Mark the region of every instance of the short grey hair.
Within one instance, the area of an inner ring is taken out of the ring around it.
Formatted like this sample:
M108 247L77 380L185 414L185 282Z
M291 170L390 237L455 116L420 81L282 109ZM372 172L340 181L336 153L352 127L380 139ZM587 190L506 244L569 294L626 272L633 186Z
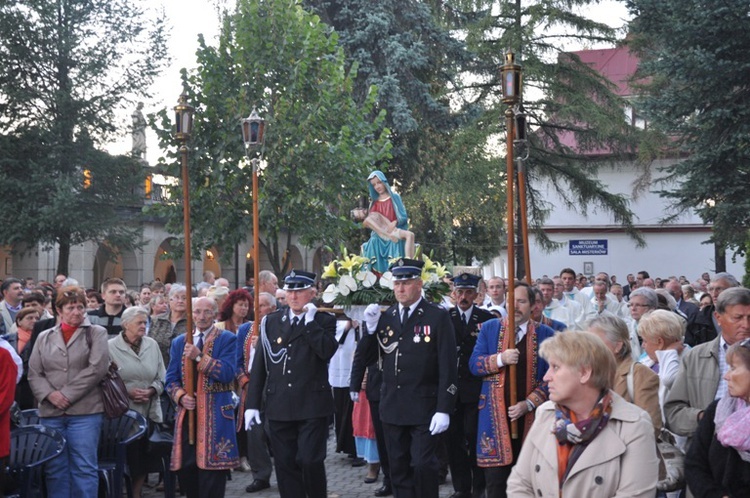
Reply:
M641 287L631 292L629 298L631 301L633 297L637 297L639 296L644 298L648 306L652 309L658 309L658 299L656 291L653 289L645 287Z
M719 280L726 280L730 285L730 287L737 287L740 285L737 279L733 275L726 272L718 272L711 280L711 282L715 282Z
M180 283L175 283L171 285L169 293L169 297L170 299L175 296L179 293L185 293L187 298L187 290L186 286Z
M149 311L145 307L137 306L133 306L125 309L121 316L121 323L123 326L129 323L135 319L140 315L142 315L148 319Z
M728 307L738 305L750 306L750 289L739 287L732 287L720 293L715 304L717 313L722 314L725 312Z
M271 294L267 292L262 292L258 294L259 300L262 296L263 297L267 298L270 304L273 308L277 308L278 307L278 303L275 297Z
M601 330L609 341L614 344L618 343L622 343L622 347L619 352L615 354L618 363L631 355L631 351L630 336L627 324L620 318L608 312L605 312L588 321L588 330L595 329Z

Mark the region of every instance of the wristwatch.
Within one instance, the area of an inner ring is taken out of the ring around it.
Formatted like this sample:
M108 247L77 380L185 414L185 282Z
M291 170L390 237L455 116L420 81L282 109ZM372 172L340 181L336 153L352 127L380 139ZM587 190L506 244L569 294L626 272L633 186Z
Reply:
M202 354L198 354L195 358L195 360L198 364L202 359Z

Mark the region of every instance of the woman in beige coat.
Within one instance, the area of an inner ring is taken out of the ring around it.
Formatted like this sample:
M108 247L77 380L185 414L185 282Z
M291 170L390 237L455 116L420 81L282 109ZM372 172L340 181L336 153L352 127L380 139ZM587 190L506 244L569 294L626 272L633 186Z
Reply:
M625 401L611 390L616 367L614 358L601 339L590 333L568 332L551 337L540 346L540 355L551 365L544 379L549 385L549 400L537 409L535 421L524 443L517 463L513 469L508 482L507 494L512 497L567 498L651 498L655 496L658 473L658 463L652 425L644 411Z
M60 320L58 325L41 333L34 346L29 362L29 383L37 401L42 424L58 431L65 437L67 443L61 455L47 463L45 468L48 496L52 498L63 497L88 498L97 496L98 482L98 465L97 452L102 420L103 407L100 381L106 375L109 363L106 328L89 324L86 313L86 297L83 289L74 286L60 288L55 304Z
M162 411L159 397L163 391L166 371L158 343L145 335L148 316L148 309L141 307L129 307L123 313L121 319L123 329L121 333L108 341L110 359L118 365L120 375L128 390L130 408L138 412L154 423L162 423ZM127 451L128 463L133 481L133 496L139 498L148 469L147 439L145 437L128 445Z
M629 402L634 404L647 412L651 418L655 436L658 436L663 425L659 397L659 376L647 366L632 359L629 331L626 323L613 315L599 315L588 323L588 331L598 335L615 356L617 367L612 390Z

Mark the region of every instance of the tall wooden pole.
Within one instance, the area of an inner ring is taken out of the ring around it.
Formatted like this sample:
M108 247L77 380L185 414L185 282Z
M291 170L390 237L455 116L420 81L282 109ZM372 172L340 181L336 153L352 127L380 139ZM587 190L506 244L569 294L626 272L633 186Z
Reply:
M506 160L507 172L507 234L508 240L507 247L508 285L506 304L508 316L508 327L507 332L509 348L515 348L515 252L514 217L515 213L514 202L514 148L513 144L514 134L514 114L512 108L508 107L505 112L507 136ZM516 379L516 365L508 365L508 377L510 396L508 407L517 404ZM511 438L518 439L518 425L516 421L511 421Z
M526 192L526 171L524 161L519 157L517 170L518 184L518 192L520 212L520 226L521 230L522 246L524 257L524 261L525 279L527 283L532 284L531 273L529 249L528 226L528 220Z
M259 243L259 219L258 194L259 190L258 183L258 175L259 159L256 158L251 161L253 170L252 179L252 187L253 197L252 201L253 211L253 262L254 290L254 319L253 323L252 334L257 337L259 334L259 293L258 289L259 281L260 252Z
M183 206L183 211L185 242L184 252L185 268L186 303L186 344L193 344L193 322L192 305L191 238L190 215L189 179L188 168L188 148L187 150L186 140L180 148L182 160ZM187 395L194 397L195 361L187 360L186 380L185 380ZM195 445L195 410L188 410L188 419L189 445Z

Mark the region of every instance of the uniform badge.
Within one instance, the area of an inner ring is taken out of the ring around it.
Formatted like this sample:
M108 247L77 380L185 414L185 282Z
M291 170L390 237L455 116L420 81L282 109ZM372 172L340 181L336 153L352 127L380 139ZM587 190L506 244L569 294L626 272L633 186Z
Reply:
M282 317L282 322L285 322L287 320L287 316L285 315L283 316Z
M391 330L388 331L388 335L389 337L393 336L394 332Z
M419 335L415 335L413 339L414 343L419 343L421 341L421 337Z
M429 343L431 339L430 336L425 336L424 341L427 343Z
M281 344L282 342L282 338L280 337L278 338L277 339L277 344Z
M457 387L453 384L451 384L447 389L447 390L451 395L455 395L457 391Z

